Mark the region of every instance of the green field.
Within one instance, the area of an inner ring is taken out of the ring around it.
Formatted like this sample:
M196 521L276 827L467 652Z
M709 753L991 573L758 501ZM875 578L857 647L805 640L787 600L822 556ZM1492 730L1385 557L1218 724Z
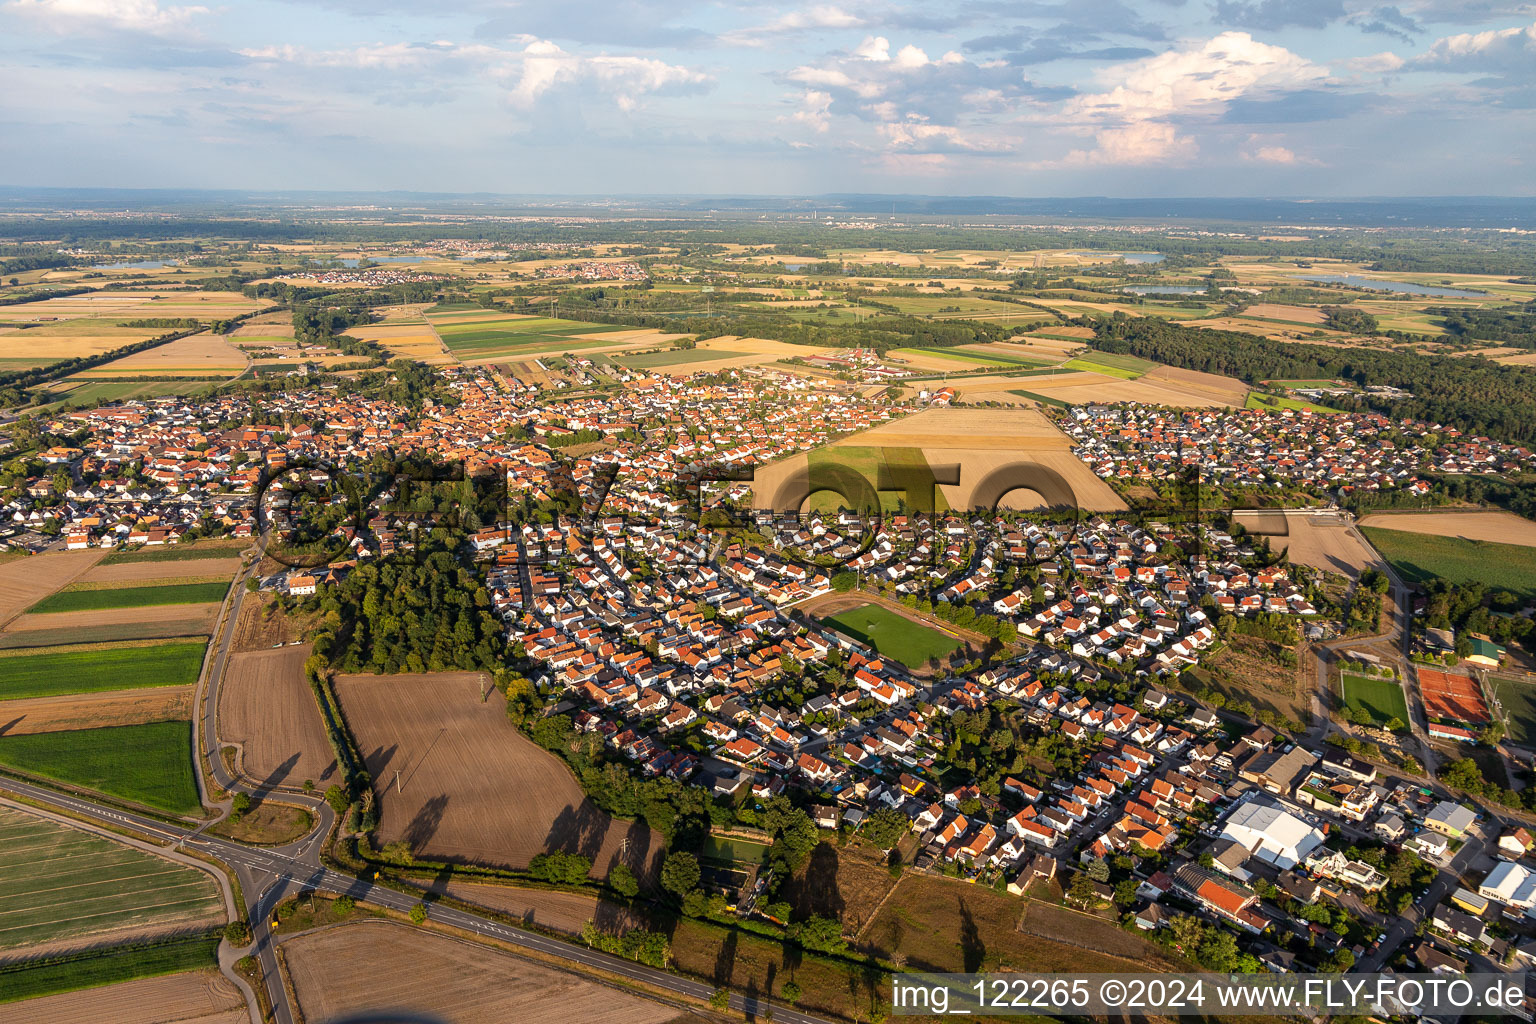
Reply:
M461 320L429 318L446 345L457 354L478 357L501 354L512 354L557 348L573 350L604 345L602 341L584 336L631 331L631 327L544 317L508 317L490 313L486 317L465 321Z
M950 359L960 362L967 362L978 366L997 367L1017 367L1034 368L1047 365L1044 360L1004 354L986 353L974 348L951 348L926 347L922 348L906 348L892 350L890 354L902 358L908 358L917 355Z
M193 771L192 724L188 721L169 721L135 725L23 735L0 735L0 765L74 785L180 815L192 815L202 810Z
M79 650L67 649L0 657L0 701L23 698L151 687L191 685L197 682L206 646L204 641L186 641L143 646L108 647Z
M108 624L86 627L54 628L13 632L0 632L0 651L58 647L94 643L109 643L147 639L206 640L209 625L205 616L195 619L150 623L128 623Z
M851 637L872 646L881 654L912 668L921 668L932 658L942 658L963 645L960 640L928 627L922 626L879 605L869 604L829 617L823 620Z
M1361 527L1361 532L1407 582L1416 583L1433 578L1443 578L1456 583L1480 581L1491 589L1505 589L1527 598L1536 597L1536 548L1526 546L1444 537L1372 527Z
M1536 681L1520 679L1506 675L1492 675L1490 679L1494 692L1506 717L1509 737L1514 743L1528 747L1536 742Z
M171 929L204 922L224 905L218 883L204 872L23 811L0 806L0 845L7 853L0 861L0 949L9 950L64 939L73 939L129 927L160 926Z
M221 602L230 588L226 581L103 589L63 590L47 598L27 610L33 613L51 613L133 607Z
M1274 411L1281 410L1310 411L1316 413L1338 413L1342 411L1337 409L1287 397L1267 395L1262 395L1257 392L1250 392L1245 403L1245 408L1252 410Z
M1021 389L1010 389L1008 393L1036 401L1046 406L1065 409L1070 407L1067 401Z
M1084 356L1068 360L1064 365L1069 369L1093 372L1128 380L1136 379L1159 365L1151 361L1128 355L1095 350Z
M85 381L63 393L54 392L59 397L44 408L55 408L66 403L78 406L89 405L98 401L111 402L134 398L145 398L169 395L191 395L201 390L219 387L220 381L198 380L174 380L170 381ZM235 370L221 376L230 377L235 376Z
M632 355L624 354L612 356L612 362L628 367L639 369L657 368L729 358L744 357L745 353L714 349L673 349Z
M700 854L702 859L727 862L763 863L767 856L769 845L741 838L719 837L707 836Z
M1410 720L1403 688L1397 680L1384 677L1374 677L1360 673L1344 671L1341 675L1341 686L1344 703L1350 710L1365 709L1379 725L1395 718L1404 723Z
M41 962L23 962L0 965L0 1003L22 1000L107 985L131 980L217 967L218 933L176 938L152 944L126 948L91 950L63 957L53 957Z
M143 547L135 549L114 551L103 558L99 564L106 565L145 562L165 562L234 557L243 549L250 546L249 542L213 540L212 541L185 543L169 546Z

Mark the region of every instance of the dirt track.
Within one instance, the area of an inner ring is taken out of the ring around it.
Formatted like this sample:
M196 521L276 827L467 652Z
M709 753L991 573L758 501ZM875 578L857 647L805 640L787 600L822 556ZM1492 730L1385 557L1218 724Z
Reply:
M18 699L0 702L0 735L18 735L190 719L192 715L194 689L191 685L97 692L90 694Z
M211 969L143 979L5 1004L5 1020L11 1024L99 1024L107 1020L115 1024L245 1024L248 1020L245 1003L234 985L217 972Z
M219 733L221 741L239 743L244 751L240 763L245 773L259 784L295 787L310 779L322 790L334 780L335 762L312 689L305 678L303 666L311 650L304 645L232 655L220 690Z
M0 628L27 608L79 578L102 558L104 553L99 548L75 551L52 552L0 562Z
M305 1020L324 1021L351 1014L362 1020L366 1011L429 1014L450 1024L478 1024L497 1020L522 1024L657 1024L676 1018L678 1011L508 954L393 922L370 921L321 929L285 940L282 947Z
M380 841L405 839L416 853L427 858L524 868L535 854L556 848L590 857L594 877L603 877L620 858L644 878L656 872L664 847L662 836L640 824L615 821L592 805L564 764L526 738L506 720L503 698L492 688L483 702L477 673L453 673L337 677L337 693L381 799Z

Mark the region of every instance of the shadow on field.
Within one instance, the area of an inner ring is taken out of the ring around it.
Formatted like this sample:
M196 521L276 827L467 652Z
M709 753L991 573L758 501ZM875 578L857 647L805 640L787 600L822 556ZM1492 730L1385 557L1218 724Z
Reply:
M301 755L296 752L290 756L270 772L265 780L257 785L258 792L271 790L282 784L291 774Z
M422 851L434 836L441 825L449 798L446 794L439 794L422 805L403 832L403 837L413 851Z

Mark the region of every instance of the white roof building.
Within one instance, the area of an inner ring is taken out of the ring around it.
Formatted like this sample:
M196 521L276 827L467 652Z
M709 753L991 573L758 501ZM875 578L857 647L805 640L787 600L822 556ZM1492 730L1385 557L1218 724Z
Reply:
M1238 843L1260 859L1284 869L1289 869L1304 861L1311 852L1323 843L1324 836L1294 809L1266 794L1256 794L1237 806L1227 818L1220 835Z
M1536 906L1536 875L1520 864L1504 861L1497 864L1480 885L1478 891L1485 898L1499 902L1511 907L1529 911Z

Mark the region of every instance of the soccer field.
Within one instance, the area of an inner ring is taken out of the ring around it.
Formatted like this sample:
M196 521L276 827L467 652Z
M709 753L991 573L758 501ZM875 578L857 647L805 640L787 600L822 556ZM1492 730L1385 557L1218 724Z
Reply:
M891 658L910 668L922 667L932 658L942 658L964 645L959 639L918 624L879 605L868 604L829 617L824 620L848 635L875 648L882 656Z
M1363 709L1370 713L1377 723L1384 723L1394 718L1406 723L1410 720L1406 700L1401 684L1397 680L1384 677L1372 677L1365 674L1345 671L1341 673L1341 689L1345 705L1352 710Z

